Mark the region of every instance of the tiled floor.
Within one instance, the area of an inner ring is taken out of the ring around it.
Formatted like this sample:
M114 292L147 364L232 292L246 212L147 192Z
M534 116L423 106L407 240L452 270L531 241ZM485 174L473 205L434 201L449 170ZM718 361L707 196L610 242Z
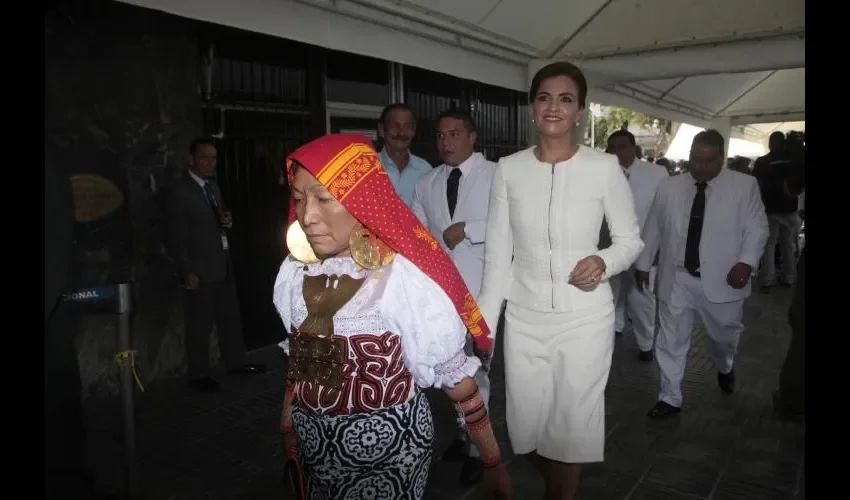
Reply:
M780 423L772 414L771 397L790 336L785 316L792 291L780 288L771 295L754 294L745 307L746 329L736 361L737 385L735 394L729 397L719 391L705 333L696 333L683 386L685 403L682 415L666 422L650 422L644 414L654 402L658 385L657 366L637 361L635 343L628 332L618 339L607 394L607 438L605 463L586 467L579 497L586 500L755 500L804 499L804 424ZM282 356L272 349L254 354L278 369L260 376L224 378L224 390L217 395L190 394L182 379L161 382L137 397L137 438L142 490L144 500L246 499L286 499L292 496L281 483L283 458L277 429L283 385ZM97 468L99 482L106 490L121 491L124 472L123 465L120 403L117 399L88 401L91 457ZM504 388L501 358L494 361L491 409L497 434L503 444L519 500L542 498L542 483L526 461L511 455L504 420ZM457 488L458 465L435 463L430 477L428 499L479 499L481 492ZM446 398L436 393L431 399L438 425L437 453L446 448L452 439L454 416Z

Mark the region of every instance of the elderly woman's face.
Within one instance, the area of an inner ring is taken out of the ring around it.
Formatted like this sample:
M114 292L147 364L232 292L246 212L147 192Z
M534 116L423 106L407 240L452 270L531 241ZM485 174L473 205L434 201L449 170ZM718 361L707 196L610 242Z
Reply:
M328 191L325 187L321 184L303 167L298 167L295 172L292 188L292 195L294 199L297 218L303 228L311 247L319 258L326 258L346 252L349 246L349 238L351 234L358 225L357 221Z

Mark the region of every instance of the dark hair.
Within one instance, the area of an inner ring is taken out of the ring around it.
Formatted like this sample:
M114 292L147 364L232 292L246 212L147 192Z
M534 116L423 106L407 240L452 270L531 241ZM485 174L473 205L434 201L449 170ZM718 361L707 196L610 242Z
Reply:
M749 173L750 159L739 155L734 157L729 160L728 168L743 173Z
M636 141L635 137L632 133L627 130L620 129L616 131L609 136L608 140L609 142L613 139L617 137L627 137L632 146L636 146Z
M394 103L388 105L384 107L380 115L379 122L384 123L389 115L393 110L405 110L411 113L415 120L415 115L412 109L407 104L403 103Z
M574 81L578 88L578 99L580 108L586 108L587 86L587 82L585 77L579 68L568 62L555 62L541 68L535 75L532 80L528 96L529 103L533 103L543 81L553 77L564 76L569 78Z
M786 135L780 131L776 131L770 134L768 142L769 149L780 149L786 145Z
M721 134L716 130L710 129L697 133L693 140L693 144L698 144L706 146L712 146L717 147L723 155L725 148L725 140Z
M463 123L468 133L477 132L476 125L470 113L462 109L456 108L451 108L444 111L438 116L437 123L444 118L452 118L463 121Z
M190 144L189 150L189 154L197 153L201 146L208 145L215 146L214 140L212 138L204 137L198 137L193 140Z

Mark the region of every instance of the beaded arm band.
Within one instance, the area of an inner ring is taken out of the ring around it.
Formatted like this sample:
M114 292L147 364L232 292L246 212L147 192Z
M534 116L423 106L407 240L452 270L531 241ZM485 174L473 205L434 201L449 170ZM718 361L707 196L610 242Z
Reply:
M477 387L468 397L454 403L459 414L461 423L467 430L472 441L478 449L481 455L481 460L485 468L491 468L500 465L502 461L501 453L493 432L483 399Z

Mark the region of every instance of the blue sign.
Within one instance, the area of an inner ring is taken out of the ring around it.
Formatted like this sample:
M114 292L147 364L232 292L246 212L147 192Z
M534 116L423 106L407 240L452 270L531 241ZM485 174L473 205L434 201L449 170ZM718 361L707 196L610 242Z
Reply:
M63 295L63 301L70 302L81 304L101 304L115 300L117 296L117 285L102 285L96 287L79 289Z

